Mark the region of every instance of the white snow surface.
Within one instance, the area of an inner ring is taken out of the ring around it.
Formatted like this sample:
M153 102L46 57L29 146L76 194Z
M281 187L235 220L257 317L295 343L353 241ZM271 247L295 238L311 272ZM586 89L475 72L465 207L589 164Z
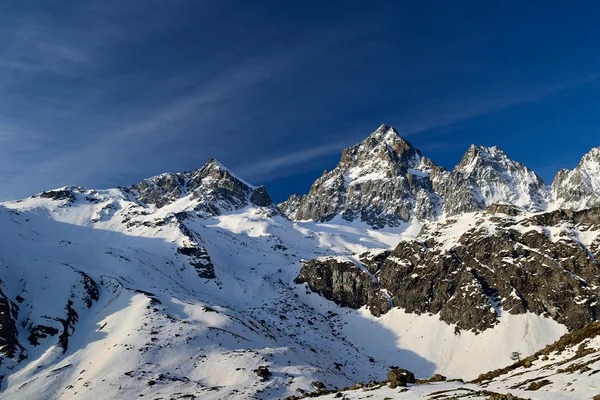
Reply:
M510 394L522 399L545 400L578 400L595 398L600 391L600 382L597 378L597 373L600 369L600 335L569 346L561 351L552 351L545 357L541 357L533 361L531 365L513 368L492 379L479 384L451 381L422 384L409 384L407 388L397 388L393 389L384 384L369 388L360 388L353 390L342 390L343 396L349 400L366 399L378 400L389 399L411 400L441 398L458 398L471 400L491 398L489 392L501 394ZM581 356L577 355L580 344L585 346L590 353ZM319 399L331 399L336 398L334 394L315 397ZM538 388L530 388L532 384L543 384ZM482 393L485 389L489 393Z
M20 296L18 319L19 341L25 348L28 358L18 364L2 363L2 399L109 399L147 396L167 398L189 393L204 399L280 398L294 394L297 389L311 390L311 382L319 380L334 388L385 377L389 365L400 365L425 378L435 373L467 379L510 363L510 352L517 351L528 355L560 337L567 329L551 320L533 315L503 315L499 325L478 335L464 331L459 335L436 316L408 314L397 308L377 319L365 311L342 308L292 282L301 268L300 260L323 256L341 256L355 260L362 251L391 249L402 239L413 239L422 227L419 222L374 231L361 221L349 223L338 217L327 223L295 222L260 207L250 207L209 218L188 217L184 224L200 239L198 244L205 247L215 268L216 280L200 279L187 258L176 250L190 241L173 218L176 212L190 209L187 197L159 209L133 201L119 189L74 191L75 202L38 197L0 204L0 275L2 292L14 302ZM70 300L79 317L64 354L57 335L41 338L38 345L29 344L27 326L42 325L62 329L60 321ZM86 306L83 273L99 285L99 299ZM263 383L252 370L262 365L269 367L273 375Z

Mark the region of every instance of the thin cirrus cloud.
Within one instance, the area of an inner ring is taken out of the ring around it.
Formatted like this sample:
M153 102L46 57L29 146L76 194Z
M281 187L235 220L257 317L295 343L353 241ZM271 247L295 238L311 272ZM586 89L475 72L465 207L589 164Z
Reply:
M226 144L231 139L213 134L217 127L237 112L231 99L242 99L259 85L304 60L316 57L347 36L343 30L329 27L280 48L264 48L250 56L240 55L234 64L214 69L219 71L199 78L195 64L174 76L136 74L133 80L129 74L110 76L98 85L97 63L110 52L111 41L117 40L112 29L97 31L95 35L85 34L79 37L77 30L55 34L56 26L38 25L0 34L9 43L4 52L4 64L0 65L0 81L13 89L0 102L14 109L16 104L24 104L29 114L26 119L18 112L0 114L0 154L4 155L0 168L3 176L0 180L5 188L4 199L25 195L18 186L11 194L11 186L26 183L34 191L53 186L85 182L99 174L118 174L142 168L152 171L154 158L146 156L189 135L189 130L195 128L194 141L206 140L201 150L207 152ZM73 91L59 86L54 96L48 94L27 96L26 91L17 93L16 88L30 89L31 81L43 74L59 74L87 81L84 90ZM125 104L114 114L103 115L103 108L93 104L103 99L115 97L120 91L136 92L140 85L146 90L151 102L141 101L134 104ZM160 80L160 84L147 88L146 82L135 82L141 76L148 80ZM184 87L188 93L174 95L168 91L170 87ZM47 131L56 129L52 125L65 126L65 121L69 124L63 132L52 135ZM39 152L41 144L45 144L45 151ZM74 129L79 124L83 129Z
M401 136L407 137L444 127L504 110L514 106L535 102L559 92L580 85L597 80L600 76L599 74L593 74L578 79L534 89L527 92L517 92L472 100L458 104L439 105L437 110L430 110L426 113L414 116L394 116L393 119L401 121L395 127ZM269 158L244 166L239 169L240 174L256 180L277 178L298 173L296 166L320 158L340 153L343 148L352 145L366 136L365 132L356 132L347 136L346 140L338 141ZM435 138L436 136L434 131L424 139L434 139L437 149L445 145Z

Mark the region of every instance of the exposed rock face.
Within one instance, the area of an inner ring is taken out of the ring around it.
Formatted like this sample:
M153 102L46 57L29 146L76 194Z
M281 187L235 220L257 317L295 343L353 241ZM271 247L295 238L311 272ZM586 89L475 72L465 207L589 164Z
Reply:
M177 252L187 257L189 262L195 269L199 277L203 279L212 279L216 278L214 266L207 251L199 242L201 242L201 238L193 231L188 228L185 223L186 219L190 218L189 214L185 212L175 213L174 216L180 230L187 238L183 246L178 248Z
M311 290L320 294L327 299L335 301L339 305L354 308L359 308L364 305L368 305L369 309L374 315L378 316L388 311L391 307L389 300L381 291L376 280L372 278L368 272L362 270L351 260L339 257L328 257L315 259L305 263L295 281L298 284L306 283Z
M558 172L552 184L552 192L555 202L556 208L564 208L581 209L600 206L600 147L593 149L585 155L575 169L571 170L563 169Z
M277 205L278 209L286 216L293 216L296 214L302 198L299 194L292 194L287 200Z
M264 186L253 187L234 175L225 167L213 159L209 159L203 167L193 172L175 173L165 173L145 180L125 190L131 193L141 202L147 204L153 204L160 208L172 203L188 195L194 203L194 210L204 216L220 215L223 211L231 211L243 208L252 204L262 207L274 207L272 202Z
M52 317L48 316L44 316L45 324L36 324L27 320L22 325L29 333L28 340L31 345L38 346L42 340L58 335L58 342L64 354L68 349L70 338L75 331L79 316L77 309L90 309L95 302L99 300L100 296L100 286L88 275L84 272L71 267L77 276L71 287L71 292L64 308L64 314L57 315Z
M539 176L522 164L509 159L503 151L496 147L473 146L468 150L458 165L450 172L438 174L433 178L433 185L435 190L444 200L444 212L449 216L482 210L495 203L506 203L532 210L542 210L546 208L550 195L549 189Z
M518 314L529 312L550 317L572 329L577 329L597 319L600 314L600 266L597 261L600 256L600 209L577 211L557 211L529 216L514 213L515 209L495 206L492 211L434 224L425 225L417 240L403 241L390 253L362 254L360 260L379 283L365 285L359 268L352 263L314 260L304 265L298 281L307 282L310 288L341 304L356 308L366 305L372 310L378 302L369 294L379 287L386 290L395 305L408 312L438 314L443 321L457 326L458 330L471 330L479 332L494 326L503 312ZM579 231L586 231L587 242L579 239ZM500 214L503 209L509 214Z
M199 277L205 279L212 279L216 277L214 270L214 266L205 248L198 245L194 243L187 246L178 248L177 251L178 253L188 257L190 265L194 267Z
M62 189L55 190L42 192L42 193L38 195L39 197L46 198L59 201L62 200L66 200L73 203L76 199L71 189L72 188L66 188Z
M15 321L18 319L18 313L19 307L0 290L0 365L6 359L16 360L26 358L26 354L25 350L18 341L18 332Z
M382 125L363 142L343 151L340 162L333 171L325 173L315 181L307 195L303 196L294 195L279 205L280 210L293 220L327 221L338 215L349 221L361 220L376 228L395 226L410 220L431 221L443 215L450 216L483 210L495 203L504 203L535 211L545 210L551 198L550 188L536 174L521 163L511 160L498 147L471 146L457 166L450 173L423 156L420 151L398 135L397 131L386 125Z
M436 216L439 201L433 193L428 176L431 170L438 167L429 160L422 156L421 152L404 139L391 127L383 124L363 142L343 151L339 164L333 171L324 173L311 187L309 194L300 198L296 194L282 204L280 208L292 219L326 221L339 214L346 220L360 219L377 228L387 225L396 226L412 217L414 208L418 208L420 216Z

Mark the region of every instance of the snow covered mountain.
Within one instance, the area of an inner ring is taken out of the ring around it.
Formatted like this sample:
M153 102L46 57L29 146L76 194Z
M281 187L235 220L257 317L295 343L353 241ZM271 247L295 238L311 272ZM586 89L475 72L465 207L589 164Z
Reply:
M449 216L482 210L496 203L503 203L510 204L534 211L545 209L550 198L550 191L539 176L522 164L509 159L503 151L496 147L485 147L472 145L465 154L459 164L450 172L440 174L433 179L433 186L435 190L443 200L443 207L445 214Z
M513 205L532 212L554 209L570 208L578 210L600 205L600 148L594 149L584 157L578 167L572 171L561 170L550 188L537 174L522 163L512 160L498 147L471 146L457 165L450 172L423 156L421 152L400 136L396 130L383 124L364 141L343 151L341 160L334 170L325 173L315 181L307 195L301 196L295 194L279 205L280 210L293 220L326 221L338 215L348 221L361 220L376 229L386 226L397 226L403 222L415 220L431 221L460 214L484 210L493 204L501 203Z
M336 168L330 172L326 172L314 182L308 194L301 197L295 195L279 206L291 219L299 220L328 221L338 214L348 221L359 219L375 227L398 226L403 222L410 221L416 208L423 217L434 217L437 213L437 198L431 198L432 189L428 176L432 169L437 168L431 161L423 157L420 151L407 141L399 136L395 129L386 125L382 125L361 143L344 150L340 161Z
M384 125L361 143L344 151L339 165L316 181L308 195L294 197L276 207L264 187L250 185L213 159L197 171L158 175L131 186L99 191L71 186L0 204L0 397L8 399L67 398L133 398L142 395L154 398L277 398L384 378L390 365L401 365L423 378L438 373L466 380L512 363L511 354L531 355L570 330L579 329L598 317L600 230L598 199L597 151L593 150L573 172L560 172L551 189L523 164L512 161L497 148L472 147L454 170L448 171L430 161L392 128ZM562 209L566 203L580 211Z
M600 147L593 149L585 155L575 169L571 171L563 169L558 172L552 184L552 190L556 208L565 208L582 209L600 206Z
M138 184L134 185L126 191L145 204L154 205L159 208L179 202L173 207L180 211L195 210L200 216L214 216L226 211L231 211L243 208L250 205L275 208L264 186L255 187L243 181L217 161L210 158L203 167L193 172L187 172L174 174L166 173L144 180ZM180 203L183 198L185 204Z

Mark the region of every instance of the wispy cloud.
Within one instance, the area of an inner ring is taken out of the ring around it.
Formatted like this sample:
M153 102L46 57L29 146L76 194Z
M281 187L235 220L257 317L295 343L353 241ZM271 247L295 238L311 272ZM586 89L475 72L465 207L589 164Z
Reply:
M450 103L428 109L425 113L405 118L399 117L401 121L397 128L402 135L408 136L439 128L450 126L454 124L505 110L515 106L536 102L552 95L576 86L598 80L600 74L592 74L584 77L551 85L544 86L524 91L521 87L510 92L478 94L476 98L465 100L456 99Z
M347 141L340 141L286 154L273 158L267 159L243 166L239 167L239 173L244 176L250 179L255 178L261 178L268 174L271 178L291 173L289 168L326 156L337 153L341 153L341 149L348 144ZM285 171L280 169L285 167ZM275 172L279 170L279 174Z
M408 137L413 136L440 128L451 126L455 124L498 112L516 106L535 102L562 91L583 84L597 80L600 74L593 74L579 79L539 88L525 92L515 92L487 98L474 99L462 103L458 102L444 105L438 110L430 109L420 115L401 118L399 124L395 125L401 136ZM240 167L240 174L251 179L260 179L280 177L297 173L295 166L335 154L341 154L342 149L349 146L366 137L367 132L354 132L353 135L339 135L348 139L296 151L266 159ZM437 142L430 147L446 147L445 143Z
M94 14L90 23L95 26L91 35L84 25L67 30L46 19L27 24L25 20L17 29L0 31L0 36L7 44L0 62L0 89L5 95L0 101L0 157L0 174L6 179L26 181L34 187L81 183L101 174L130 174L143 168L150 173L156 168L156 155L178 148L178 152L193 151L189 143L200 144L203 158L231 143L232 137L221 134L225 125L239 124L240 118L232 118L247 112L248 99L262 84L283 74L291 67L322 54L347 35L334 27L326 27L292 41L264 45L249 53L247 49L233 47L223 50L223 56L214 52L209 59L177 67L176 73L170 76L163 71L146 72L143 68L132 74L111 71L107 64L122 41L110 19ZM152 37L172 28L157 23L155 33L147 26L119 33L131 40L132 36ZM49 143L43 153L39 151L39 143ZM40 79L40 74L55 74L63 77L47 76ZM46 86L38 90L36 81ZM83 8L88 15L91 9Z

